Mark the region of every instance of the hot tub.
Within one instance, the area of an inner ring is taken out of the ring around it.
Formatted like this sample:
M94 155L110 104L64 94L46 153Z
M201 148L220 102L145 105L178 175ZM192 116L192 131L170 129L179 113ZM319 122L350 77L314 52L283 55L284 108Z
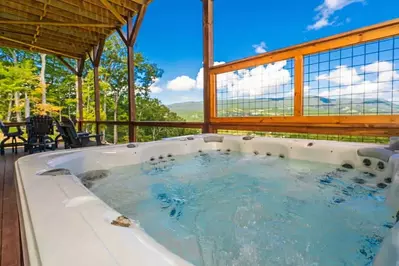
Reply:
M90 190L90 179L84 179L85 173L100 176L109 169L131 165L151 162L174 156L215 151L238 152L255 156L272 156L284 159L295 159L332 164L345 169L354 168L372 177L361 181L357 180L361 185L372 189L377 188L384 189L384 202L392 208L393 217L399 208L399 190L397 186L398 155L381 145L313 140L282 139L242 136L229 136L206 134L202 135L178 137L155 142L110 146L42 153L23 157L16 162L16 171L25 265L176 265L192 265L187 261L168 250L168 246L160 244L146 233L139 224L110 207ZM394 265L398 261L397 246L399 244L398 227L393 225L379 249L377 256L372 258L375 265ZM160 201L165 201L162 195Z

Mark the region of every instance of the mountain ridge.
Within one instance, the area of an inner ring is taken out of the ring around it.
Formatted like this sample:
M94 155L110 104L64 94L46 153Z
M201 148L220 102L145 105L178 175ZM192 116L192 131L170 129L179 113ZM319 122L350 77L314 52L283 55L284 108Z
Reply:
M358 97L352 98L348 97L334 98L316 96L304 97L304 107L306 115L339 114L361 114L365 113L370 114L385 113L383 114L399 113L399 105L385 99L377 98L366 98ZM264 98L250 99L246 100L241 98L225 100L219 112L224 116L263 116L284 114L286 115L293 111L293 97L287 97L285 98ZM174 103L166 106L188 121L201 121L203 118L203 101L187 101L189 102Z

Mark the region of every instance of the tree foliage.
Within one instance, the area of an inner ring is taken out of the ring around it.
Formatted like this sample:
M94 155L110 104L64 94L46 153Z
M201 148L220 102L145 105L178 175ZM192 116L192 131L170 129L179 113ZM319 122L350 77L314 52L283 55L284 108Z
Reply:
M0 48L0 97L5 100L0 102L0 120L18 120L21 115L25 116L31 113L47 113L57 118L63 116L76 116L77 111L76 88L76 77L54 56L41 56L37 54L13 49ZM100 79L100 116L102 120L128 121L129 117L128 113L129 107L128 95L127 54L126 46L117 35L112 35L106 41L99 71ZM163 72L156 64L151 62L140 52L134 52L135 93L136 97L136 119L142 121L185 121L157 99L150 97L150 87L154 81L162 76ZM87 59L85 66L83 85L83 121L95 121L94 75L91 65ZM194 131L172 128L138 127L138 141L156 140L161 138L193 133ZM128 141L128 126L102 126L101 129L107 141L115 143ZM89 131L94 130L94 125L86 125L85 129ZM75 61L67 60L70 65L75 66ZM40 78L42 67L45 74Z

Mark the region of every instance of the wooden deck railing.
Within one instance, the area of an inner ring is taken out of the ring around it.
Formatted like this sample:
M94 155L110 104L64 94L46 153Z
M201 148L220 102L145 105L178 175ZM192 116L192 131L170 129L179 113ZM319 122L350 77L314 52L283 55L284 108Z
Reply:
M220 65L217 65L210 68L211 92L211 125L213 129L225 129L284 132L330 134L362 135L383 136L399 135L399 115L395 114L383 115L349 115L311 116L304 116L304 106L303 101L304 97L304 56L350 46L378 40L399 35L399 19L395 19L387 22L313 41L239 60ZM294 75L294 108L292 116L273 116L217 117L217 79L218 75L276 62L290 59L294 60L295 64ZM396 48L395 53L399 52Z

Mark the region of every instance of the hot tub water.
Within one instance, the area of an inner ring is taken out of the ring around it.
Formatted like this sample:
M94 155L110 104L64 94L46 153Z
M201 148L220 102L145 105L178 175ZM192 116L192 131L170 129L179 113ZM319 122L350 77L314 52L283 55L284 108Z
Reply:
M359 180L366 180L374 177L370 174L326 164L295 160L262 154L244 154L223 150L219 151L200 151L195 154L180 156L163 156L139 165L132 165L110 169L109 177L93 181L91 190L113 208L137 221L146 232L161 244L188 261L197 265L370 265L378 249L382 240L395 220L391 215L395 212L384 205L384 189L372 188L360 184Z

